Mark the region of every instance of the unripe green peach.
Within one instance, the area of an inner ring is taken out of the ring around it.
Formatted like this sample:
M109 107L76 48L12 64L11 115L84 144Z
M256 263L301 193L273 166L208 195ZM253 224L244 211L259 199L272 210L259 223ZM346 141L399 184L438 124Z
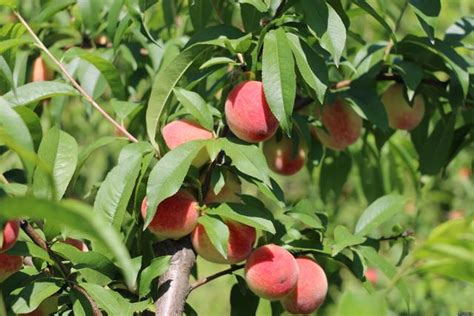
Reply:
M284 136L278 142L275 136L263 143L263 151L269 168L276 173L283 175L293 175L303 168L306 158L306 152L301 143L294 153L292 142L288 137Z
M324 146L334 150L340 151L355 143L360 136L363 122L361 117L353 110L349 104L342 100L336 100L334 103L323 106L320 115L321 121L327 131L321 128L315 128L313 131L316 137Z
M286 311L295 314L310 314L317 310L321 306L325 299L327 293L328 287L327 279L325 273L319 265L311 259L306 257L296 258L299 271L299 275L297 284L293 291L283 298L281 302Z
M411 130L420 124L423 118L425 110L425 106L423 98L421 95L415 96L412 107L405 99L403 93L403 85L398 83L389 87L382 97L382 101L386 110L390 127L394 129Z
M157 210L153 219L148 227L149 230L158 237L164 239L169 238L174 239L178 239L191 233L197 224L199 213L198 203L192 195L186 191L182 190L161 202L158 206ZM142 201L141 213L144 219L146 218L147 208L146 198Z
M263 298L271 300L278 300L289 294L296 286L298 279L298 266L293 256L285 249L279 246L273 244L269 244L258 248L252 252L247 261L245 267L245 278L248 286L255 294Z
M251 252L256 239L256 232L255 228L234 221L226 220L225 223L229 230L229 238L227 246L227 258L223 257L212 244L203 225L198 224L192 233L191 238L193 246L198 255L211 262L225 264L235 264L247 258Z
M233 202L237 203L241 200L239 196L241 192L241 182L238 177L229 171L224 171L224 179L225 183L221 190L215 195L214 188L210 187L203 201L207 204L214 203L218 203Z
M225 104L225 112L227 124L232 132L239 138L248 142L255 143L266 140L273 136L278 127L278 121L272 113L264 95L263 84L258 81L245 81L234 87L229 94Z
M165 142L169 149L174 149L179 146L185 143L195 140L203 140L212 139L214 136L212 132L204 128L197 123L186 119L174 121L169 123L163 127L162 132L163 138ZM210 160L209 154L204 147L197 155L192 164L198 168L202 166Z
M13 221L7 221L4 226L3 229L3 243L0 248L0 253L4 252L11 248L16 242L18 238L19 234L19 222L15 220L11 220Z
M9 255L4 253L0 253L0 283L1 283L10 276L21 269L23 264L23 260L21 256L13 255Z

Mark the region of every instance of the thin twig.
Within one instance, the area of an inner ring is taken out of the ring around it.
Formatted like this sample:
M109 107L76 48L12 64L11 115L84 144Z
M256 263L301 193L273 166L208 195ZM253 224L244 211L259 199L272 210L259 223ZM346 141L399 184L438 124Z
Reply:
M56 65L61 70L64 75L86 100L91 103L94 108L99 111L102 116L131 141L136 143L138 140L116 121L94 100L71 75L64 66L49 50L43 43L24 19L18 12L14 11L14 13L20 21L25 27L33 38L35 42L48 56Z
M222 276L226 275L231 274L236 271L242 269L245 265L243 264L239 264L241 265L233 265L232 267L214 274L197 281L193 283L190 287L189 292L191 292L199 287L204 285Z
M70 287L72 288L84 295L86 299L87 299L93 311L93 315L96 316L101 316L103 315L99 308L98 307L96 302L90 296L85 289L80 286L76 284L74 284Z

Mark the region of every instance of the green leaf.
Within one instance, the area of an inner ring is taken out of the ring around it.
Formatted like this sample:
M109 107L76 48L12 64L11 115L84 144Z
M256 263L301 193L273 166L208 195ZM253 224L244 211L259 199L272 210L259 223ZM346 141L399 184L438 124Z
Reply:
M280 28L276 30L268 32L265 37L264 41L262 63L262 80L266 99L273 113L280 123L281 127L285 130L288 135L291 131L291 116L293 109L296 92L296 76L294 66L294 61L287 37L283 29Z
M31 40L29 39L24 39L20 38L18 39L10 39L2 40L0 43L0 54L2 54L8 50L15 47L29 43L31 43Z
M96 52L88 51L83 50L79 48L72 48L67 51L63 56L64 60L69 60L75 57L78 57L86 61L91 64L103 75L107 82L111 90L113 95L119 99L125 99L126 91L121 79L120 74L118 70L113 64L113 63L103 57Z
M40 198L61 200L72 177L76 167L78 156L78 145L74 138L65 132L61 131L56 127L52 127L45 135L40 145L38 153L38 157L47 164L48 169L52 170L52 175L54 183L54 189L49 184L49 173L39 168L36 169L33 180L33 191L35 196Z
M189 6L190 14L191 21L194 29L198 31L204 28L209 20L209 16L213 9L212 5L211 0L192 0Z
M120 236L116 230L109 225L99 214L95 214L90 207L82 203L71 200L66 200L61 203L53 202L27 197L19 197L0 199L0 209L2 209L2 214L7 218L16 218L27 217L40 219L44 219L54 225L58 226L82 236L90 240L95 240L102 245L113 255L125 278L126 283L130 288L134 288L135 280L132 275L133 267L130 257L127 250L123 244Z
M450 152L449 150L453 141L456 118L456 112L452 112L447 120L440 119L424 144L419 153L420 163L420 171L424 174L435 175L445 166L448 160Z
M287 215L307 226L316 229L323 229L324 227L320 219L315 215L311 215L303 213L295 212L288 212Z
M149 100L146 115L146 125L148 137L155 148L158 146L155 139L156 133L158 129L158 123L164 110L170 99L174 88L187 70L195 61L199 57L208 50L198 45L197 46L191 47L185 50L156 75Z
M139 6L141 11L144 12L157 3L158 3L158 0L139 0Z
M368 13L374 18L386 29L388 33L391 37L394 43L398 42L393 31L389 24L386 21L386 19L379 15L375 9L365 0L353 0L354 3L362 9Z
M393 280L397 275L397 271L396 267L382 256L376 252L374 248L365 246L359 246L358 249L369 263L372 266L377 267L388 279ZM410 309L410 295L407 284L401 279L395 280L398 284L396 286L403 298L407 306L408 310Z
M62 96L66 95L73 96L77 96L78 92L72 87L70 85L58 82L48 81L42 81L40 82L34 82L26 84L16 89L16 96L12 91L7 93L3 96L4 100L11 104L12 107L17 106L26 105L38 102L42 100L57 96Z
M261 181L270 187L269 169L262 151L257 147L253 145L244 145L233 142L225 138L217 139L222 149L232 160L233 165L240 171Z
M199 69L204 69L212 66L224 64L237 65L237 62L234 60L230 58L226 57L213 57L201 65Z
M33 17L32 22L39 23L45 22L47 21L51 18L57 13L63 10L69 6L76 3L76 0L56 0L46 4L45 6L41 8L41 10L38 14Z
M247 4L251 5L257 9L259 11L263 13L267 12L269 9L269 5L263 0L239 0L239 3L243 4Z
M105 256L99 252L91 251L84 252L71 245L67 244L63 242L56 242L51 248L54 252L60 255L64 258L70 261L73 265L75 269L80 269L89 268L97 271L111 278L116 278L119 271L117 267Z
M393 65L399 72L401 76L407 87L409 100L412 101L416 90L418 86L421 82L423 78L423 70L420 66L415 63L409 61L397 60Z
M230 295L230 299L231 311L230 316L248 316L257 315L257 310L259 303L260 298L247 288L237 283L232 286ZM242 278L241 276L235 276L238 278ZM245 283L244 279L242 283Z
M28 107L22 106L18 106L13 109L21 116L21 118L28 128L28 129L33 140L35 150L38 149L42 139L43 133L41 124L40 119L36 113Z
M139 288L138 293L140 297L144 297L150 293L152 285L152 281L157 277L161 275L166 272L170 264L171 256L164 256L155 258L151 261L150 265L143 270L140 275Z
M355 233L361 236L365 236L373 232L373 230L396 214L402 212L405 202L406 201L404 197L399 195L391 194L392 195L387 195L380 198L375 201L363 212L358 221L355 228Z
M304 17L306 22L310 28L320 40L320 45L329 52L330 52L337 67L338 66L344 49L347 35L345 26L342 20L334 9L325 0L302 0L299 5L300 7L300 11L303 11Z
M225 258L227 258L227 249L229 237L229 230L226 224L225 224L220 220L216 217L207 214L199 217L198 221L204 228L212 244L221 255Z
M50 257L48 253L42 248L31 242L27 242L19 240L15 244L12 248L8 250L8 254L12 255L25 256L30 256L34 258L38 258L43 260L49 263L50 264L54 264L54 262Z
M155 215L157 207L162 201L178 192L193 160L199 152L205 145L205 141L191 141L180 146L169 152L162 157L154 167L150 173L147 185L147 217L145 221L145 228L147 227Z
M107 17L107 29L106 27L107 34L110 39L114 39L116 32L118 28L117 23L119 20L120 13L122 9L124 2L124 0L116 0L114 1L113 1L109 9ZM115 43L115 39L114 41L114 45L112 46L116 47Z
M265 14L261 12L254 6L250 4L246 3L241 3L240 8L242 21L244 28L246 32L253 32L259 30L261 27L260 23L261 19L265 16Z
M131 113L137 109L140 105L141 104L127 101L121 101L114 99L111 100L111 105L117 117L120 121L124 121Z
M335 154L332 159L326 157L323 162L321 167L321 171L319 183L322 198L326 201L331 191L335 196L339 196L343 186L346 182L350 171L352 167L352 161L351 156L343 152L340 152L337 157Z
M35 281L17 290L12 293L12 300L11 307L13 311L17 314L24 314L29 313L33 311L46 299L54 294L60 290L61 286L61 280L53 278L46 278L42 279L36 280Z
M80 12L83 21L86 28L89 32L93 33L97 31L97 27L100 21L101 13L103 6L102 1L98 0L78 0L77 2Z
M143 152L137 143L128 145L122 150L122 154L127 147L133 151L127 155L127 159L122 159L108 174L98 190L94 204L94 212L102 213L105 219L119 231L125 215L127 205L133 192L140 169L143 156Z
M322 104L324 100L324 96L326 92L328 83L328 70L324 60L303 41L300 40L297 35L287 33L288 40L299 70L306 83L315 91L319 102Z
M409 4L411 5L414 10L419 21L423 29L432 41L434 41L435 35L435 31L437 19L441 11L441 4L440 0L409 0Z
M344 226L338 225L334 230L334 243L332 246L332 256L336 255L345 248L363 243L367 239L361 236L351 234L348 229Z
M213 117L208 105L204 99L197 93L180 88L176 88L173 90L175 95L178 100L193 117L205 128L212 131L214 124Z
M275 228L270 215L263 210L248 204L247 205L234 203L221 203L218 207L207 210L207 214L220 216L249 226L275 234L276 232Z
M130 303L117 292L92 283L80 283L79 285L88 293L97 304L99 308L105 311L109 315L125 316L134 314L129 311L132 307Z
M6 141L2 135L4 133L6 138L7 137L18 146L19 146L19 150L28 151L26 152L34 153L34 147L33 140L31 136L27 126L18 113L7 104L1 96L0 99L0 129L3 133L0 133L0 140L5 143ZM22 160L28 175L31 180L33 172L34 165L31 161L27 161L22 156Z

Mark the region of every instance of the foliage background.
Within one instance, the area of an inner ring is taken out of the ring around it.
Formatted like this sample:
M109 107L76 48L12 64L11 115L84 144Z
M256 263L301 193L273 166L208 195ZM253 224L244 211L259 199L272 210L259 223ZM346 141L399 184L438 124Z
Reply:
M416 232L415 244L421 244L429 235L434 227L447 220L454 210L460 211L467 218L474 216L474 181L472 176L474 151L472 144L463 150L442 174L434 176L419 176L415 184L410 177L410 165L418 165L418 158L406 132L397 132L391 141L394 145L384 149L378 160L369 161L380 174L383 185L371 187L382 192L366 192L367 177L361 168L370 158L361 154L362 141L349 149L354 159L348 179L341 190L341 194L330 194L322 198L320 180L320 166L316 167L311 173L306 170L291 178L275 177L283 188L289 204L308 196L317 208L329 215L329 235L336 224L353 228L364 208L373 201L372 197L397 191L408 197L411 202L397 218L399 224ZM125 49L121 53L117 67L130 74L128 90L132 101L139 102L138 107L134 110L137 116L142 115L147 92L152 82L146 72L152 73L160 63L164 64L170 61L186 37L182 21L187 19L187 12L181 12L174 18L169 16L171 10L176 9L172 1L163 1L146 12L145 19L149 28L165 45L145 53L142 57L151 59L151 64L145 65L139 58L133 58ZM418 272L405 276L412 296L412 315L452 315L460 311L474 311L472 297L474 289L472 283L451 279L434 274ZM349 307L355 312L360 305L366 315L379 315L379 308L390 310L390 314L406 314L407 310L397 292L392 290L388 280L383 279L368 296L365 285L344 269L339 275L330 277L330 298L318 314L325 315L346 315ZM91 143L100 135L111 135L116 132L87 103L76 98L53 98L41 117L44 130L59 123L63 130L74 136L81 148ZM118 154L123 145L118 141L95 152L93 158L86 162L74 191L68 195L93 204L97 187L111 168L116 165ZM101 41L98 36L106 31L101 19L93 15L88 16L88 20L80 21L81 13L72 11L76 18L75 25L66 26L61 33L55 31L66 24L65 16L59 13L41 35L53 52L68 41L76 45L80 35L74 30L82 25L91 41L84 40L84 45L98 46L106 54L110 53L93 40ZM235 282L233 276L227 276L191 294L189 302L200 315L225 315L230 313L229 295L231 287ZM474 13L474 2L467 0L442 0L442 10L438 20L437 34L440 38L451 24L461 17ZM374 20L369 18L358 8L351 12L351 31L369 42L388 39L388 33ZM82 83L91 82L88 91L101 100L111 114L114 110L110 98L110 93L102 76L92 69L87 69L82 75ZM372 0L368 2L381 13L390 26L394 26L405 1ZM406 34L424 35L413 11L408 8L396 34L401 38ZM32 20L44 5L42 1L22 0L22 12L28 20ZM0 172L22 167L16 155L1 155ZM24 79L28 77L33 57L38 51L25 48L18 53L19 58L28 58L28 66L24 68ZM202 277L219 270L218 266L199 260L198 275ZM136 53L140 48L139 37L130 32L122 35ZM383 250L387 258L397 258L401 251L400 244ZM127 119L133 134L143 134L145 128L136 121ZM269 315L269 303L262 300L257 315ZM348 52L357 52L357 43L350 37L347 44ZM112 1L103 0L95 3L104 13ZM473 58L472 46L460 49L460 53ZM0 11L0 21L7 21L11 18L6 11ZM404 160L396 154L396 147L406 153L408 160ZM245 191L255 193L249 185ZM217 19L213 11L209 19ZM466 170L470 171L470 176L463 175Z

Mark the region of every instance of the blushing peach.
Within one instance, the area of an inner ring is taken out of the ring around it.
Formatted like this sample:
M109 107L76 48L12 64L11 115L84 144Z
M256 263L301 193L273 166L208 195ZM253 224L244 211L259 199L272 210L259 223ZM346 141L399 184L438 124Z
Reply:
M365 277L371 284L375 285L378 281L378 273L376 269L371 267L368 267L365 273Z
M195 140L203 140L212 139L214 136L212 132L204 128L197 123L187 119L183 119L168 123L162 128L162 132L163 138L165 142L169 149L174 149L179 146L185 143ZM193 161L193 165L199 168L209 161L209 155L204 147L197 155Z
M324 146L337 151L343 150L353 143L355 143L360 136L363 122L362 119L345 101L338 100L331 104L323 106L321 113L321 121L326 129L316 128L313 131L316 137Z
M74 247L83 252L88 252L89 250L88 246L82 241L77 239L71 238L66 238L63 242L70 245L74 246Z
M394 129L400 129L410 131L419 125L423 118L425 110L425 106L423 98L421 95L415 96L412 107L405 99L403 93L403 85L398 83L389 87L382 96L382 101L386 110L390 127Z
M18 238L19 234L19 222L14 220L10 221L7 221L4 226L3 229L3 244L2 244L0 249L0 253L4 252L11 248L16 242Z
M21 256L4 254L5 253L0 253L0 283L1 283L10 276L21 269L23 264L23 260Z
M299 275L297 284L294 290L288 295L281 300L281 302L286 311L296 314L310 314L319 308L324 301L327 293L328 287L327 279L324 271L318 264L311 259L306 257L296 258L299 270Z
M45 81L49 81L53 79L53 74L46 64L43 58L40 56L35 59L33 63L32 80L32 82Z
M289 294L296 286L298 279L298 266L293 256L285 249L279 246L273 244L269 244L258 248L252 252L247 261L245 267L245 279L250 289L257 295L265 299L274 300L280 299Z
M306 160L306 152L301 143L294 153L292 142L287 136L283 136L281 140L278 142L275 136L263 144L263 151L268 165L271 170L278 174L285 175L293 175L303 168Z
M229 238L227 246L227 258L223 257L212 244L203 225L198 224L192 233L191 238L193 246L197 253L202 257L208 261L216 263L229 264L235 264L244 260L249 256L251 252L256 239L256 232L255 228L233 221L229 220L225 222L229 230Z
M166 199L159 204L155 215L148 228L152 233L159 237L164 239L169 238L174 239L178 239L191 233L197 224L199 213L198 204L195 198L189 193L183 190ZM146 217L147 205L146 198L142 201L141 213L144 219Z
M227 124L232 132L239 138L248 142L255 143L266 140L272 137L278 128L278 121L272 113L264 95L263 84L258 81L245 81L234 87L229 94L225 104L225 112Z

